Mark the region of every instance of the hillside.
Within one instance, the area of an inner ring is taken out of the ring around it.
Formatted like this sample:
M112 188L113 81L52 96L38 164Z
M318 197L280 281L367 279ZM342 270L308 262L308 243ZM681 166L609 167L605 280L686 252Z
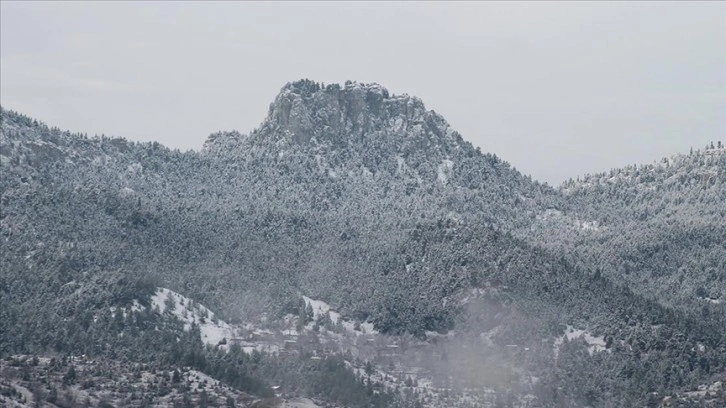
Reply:
M560 189L568 203L568 213L556 215L538 225L539 232L549 237L548 245L562 246L581 263L586 262L612 279L625 282L635 291L651 297L660 303L691 312L698 316L722 318L726 314L721 302L726 298L726 209L726 151L719 142L704 149L663 159L657 163L614 169L609 172L586 176L579 180L564 183ZM572 219L588 221L580 224Z

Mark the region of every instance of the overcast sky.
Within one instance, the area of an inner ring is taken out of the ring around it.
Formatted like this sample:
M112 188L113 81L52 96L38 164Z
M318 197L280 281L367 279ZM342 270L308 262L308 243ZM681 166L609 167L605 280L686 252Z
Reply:
M327 83L349 80L380 83L396 94L406 93L422 98L428 108L441 113L464 138L512 163L517 169L555 185L568 178L630 164L647 162L726 138L726 2L631 3L561 2L370 3L112 2L0 2L0 101L4 108L16 110L63 129L125 137L132 140L154 140L179 149L199 149L208 134L220 130L237 130L246 133L260 124L279 89L289 81L305 78Z

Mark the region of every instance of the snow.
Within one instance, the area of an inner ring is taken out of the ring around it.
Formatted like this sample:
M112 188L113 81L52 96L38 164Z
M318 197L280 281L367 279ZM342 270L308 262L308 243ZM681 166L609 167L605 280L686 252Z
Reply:
M132 196L137 192L131 188L128 187L124 187L120 190L119 195L122 197L128 197Z
M589 332L585 330L575 328L567 324L567 328L564 335L556 339L554 343L556 355L559 350L560 345L564 342L565 338L569 341L580 338L583 338L588 345L588 351L590 355L596 352L606 351L611 352L606 346L606 343L603 336L594 336Z
M274 344L259 344L255 343L254 345L244 345L240 348L247 354L251 354L253 351L264 352L272 354L280 352L280 347Z
M716 147L712 149L710 148L705 150L704 153L706 155L713 156L722 154L726 154L726 147L723 147L721 148Z
M137 301L139 300L134 299L132 304L130 308L131 312L140 312L146 308ZM112 306L108 308L114 316L116 312L119 309L125 319L128 315L128 311L127 308L119 308L115 306ZM94 323L98 320L98 316L96 314L93 319ZM80 290L80 288L76 290L77 294Z
M316 404L311 400L306 398L295 398L282 403L281 408L320 408L320 406Z
M127 172L131 174L136 175L141 174L143 171L143 166L139 163L134 163L127 166Z
M443 184L447 183L454 165L453 161L446 159L444 159L437 169L437 180Z
M546 219L554 217L562 217L563 215L562 211L552 208L548 208L541 217L546 220Z
M723 381L717 381L710 385L703 384L698 386L698 391L692 391L683 393L690 397L696 398L700 398L705 397L710 393L716 393L723 389Z
M200 388L199 384L205 383L211 388L220 386L220 382L216 379L202 372L192 369L190 369L186 374L186 378L190 383L189 385L191 389L196 389ZM170 372L169 375L171 376L174 372Z
M719 298L703 297L698 297L697 299L701 301L704 301L713 304L721 304L722 302L723 301Z
M586 230L598 231L599 229L599 223L596 221L585 221L580 223L580 225L581 229Z
M174 309L168 312L184 323L184 330L189 331L194 323L199 326L201 339L205 344L216 345L223 339L229 339L235 336L230 325L223 321L218 319L214 322L214 313L204 306L199 304L195 304L192 300L166 288L159 288L151 298L152 308L158 308L160 313L166 313L166 300L170 298L174 301Z
M306 304L309 303L313 310L314 318L318 318L321 315L325 313L329 313L331 309L329 305L325 302L313 299L306 296L302 296ZM335 323L339 317L339 314L334 312L335 316L331 313L331 318Z
M141 311L145 309L146 308L137 301L139 300L134 299L132 304L131 309L133 312L137 312Z
M321 315L328 313L333 323L337 323L341 318L340 314L332 309L326 302L310 298L306 296L302 296L305 302L310 304L313 310L314 318L316 319ZM373 324L369 322L364 322L360 324L360 331L354 330L355 324L352 322L343 320L342 323L343 327L349 332L359 334L379 334L375 329Z
M435 331L425 331L425 334L426 338L453 338L456 334L457 333L453 330L449 330L444 334L439 333Z
M455 133L454 129L449 126L446 127L445 135L447 139L453 139L456 132Z
M397 156L397 171L398 173L402 173L405 171L406 167L405 159L401 156L399 156L401 155Z

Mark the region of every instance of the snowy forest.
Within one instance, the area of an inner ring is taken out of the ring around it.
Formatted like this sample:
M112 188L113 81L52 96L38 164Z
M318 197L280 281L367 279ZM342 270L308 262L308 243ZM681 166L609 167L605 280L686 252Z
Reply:
M392 94L376 83L323 84L304 79L284 85L259 128L245 134L234 131L211 134L200 152L172 150L161 145L62 130L3 107L0 120L0 406L292 406L292 399L304 399L310 406L399 407L593 407L726 406L726 148L719 140L650 164L642 164L576 177L555 188L522 174L497 155L475 147L414 96ZM180 295L159 301L159 287ZM205 342L210 327L225 334Z

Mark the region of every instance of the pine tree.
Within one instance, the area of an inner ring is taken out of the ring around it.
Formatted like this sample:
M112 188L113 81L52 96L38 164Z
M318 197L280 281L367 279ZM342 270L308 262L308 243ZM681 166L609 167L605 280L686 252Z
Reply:
M63 377L63 383L67 385L72 384L76 381L76 371L72 362L69 366L68 370L64 376Z
M306 317L306 323L314 320L314 312L311 304L309 303L308 302L305 309Z
M367 361L364 370L366 374L370 376L374 371L373 367L370 361Z
M177 384L181 382L181 377L180 373L178 369L175 369L172 374L172 378L171 380L173 384Z

